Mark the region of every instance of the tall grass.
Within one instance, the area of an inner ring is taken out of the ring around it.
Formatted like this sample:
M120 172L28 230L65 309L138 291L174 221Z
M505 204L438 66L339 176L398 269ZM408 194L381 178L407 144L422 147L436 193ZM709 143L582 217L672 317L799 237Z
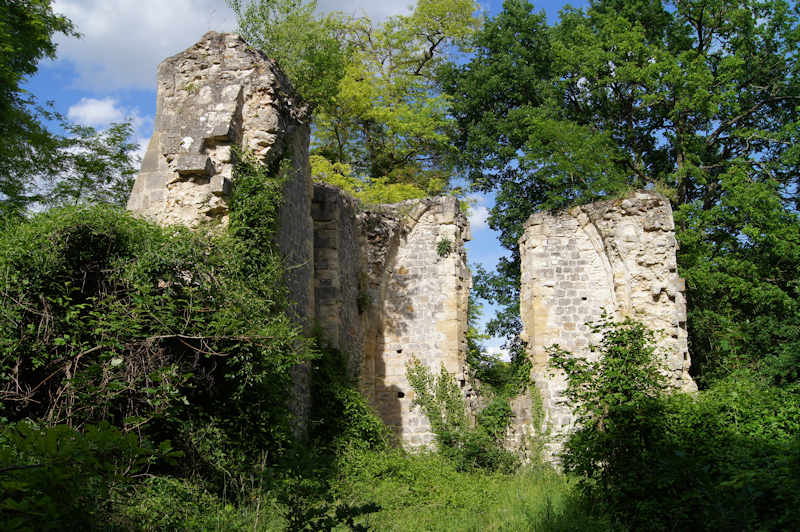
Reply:
M513 474L498 474L481 471L461 472L446 457L433 453L410 454L400 450L384 451L356 451L345 453L339 460L329 481L329 491L322 496L328 503L355 506L370 502L380 505L381 511L360 517L360 523L380 532L487 531L559 532L604 530L570 480L547 466L527 467ZM120 529L141 530L223 531L234 530L271 531L285 530L286 522L282 516L293 510L282 505L274 490L256 490L235 500L225 500L176 480L158 479L141 486L118 521ZM341 526L334 529L345 531L349 527Z

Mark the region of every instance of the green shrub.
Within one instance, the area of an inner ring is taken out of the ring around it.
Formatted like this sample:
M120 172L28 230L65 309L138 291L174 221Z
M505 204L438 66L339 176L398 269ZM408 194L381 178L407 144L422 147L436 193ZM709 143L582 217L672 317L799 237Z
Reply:
M104 529L107 524L110 530L109 494L113 491L119 493L134 482L132 478L158 457L170 459L178 455L171 448L169 442L164 442L156 450L133 433L126 434L104 422L97 425L86 425L82 433L65 425L46 428L39 428L23 421L13 426L5 426L0 437L0 526L7 531Z
M478 419L478 424L474 427L470 427L466 414L464 399L453 376L448 373L442 364L438 378L415 358L407 367L406 375L415 393L414 404L419 405L431 424L432 431L435 433L439 451L450 458L464 470L479 468L491 471L513 471L519 464L517 457L504 449L505 429L512 414L506 401L500 399L498 403L489 407L489 411Z
M800 395L797 390L771 387L751 373L741 372L698 394L668 393L660 362L655 355L654 333L631 319L618 323L605 319L592 328L603 335L601 344L592 348L600 357L591 362L554 347L550 350L552 366L564 370L570 379L566 395L574 406L579 426L568 438L562 458L565 471L579 475L584 493L598 502L609 528L629 530L792 530L800 526L800 483L796 474L800 449Z
M446 257L451 251L453 243L449 239L445 238L436 243L437 254L441 257Z
M46 420L47 424L67 423L76 428L106 420L126 432L136 431L157 441L169 436L184 453L176 473L201 476L218 490L233 482L240 485L265 452L271 457L290 445L291 433L288 403L292 366L314 355L298 326L288 316L282 256L273 242L280 208L283 180L279 163L268 169L241 155L231 200L230 230L222 232L213 227L193 231L180 227L163 228L108 206L55 209L25 221L7 222L0 232L0 387L0 416L13 421L28 418Z
M312 407L309 419L309 432L308 437L316 451L337 453L347 448L353 447L363 449L386 449L389 436L386 426L382 422L359 389L359 373L350 367L347 354L337 349L326 347L318 348L319 357L313 361L311 375Z

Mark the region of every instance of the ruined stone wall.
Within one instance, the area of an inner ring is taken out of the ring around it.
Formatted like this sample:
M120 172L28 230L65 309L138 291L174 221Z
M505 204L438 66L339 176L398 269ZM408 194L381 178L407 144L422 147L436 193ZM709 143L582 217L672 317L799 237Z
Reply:
M365 309L359 302L359 293L362 285L366 284L365 273L362 268L361 252L356 214L359 207L355 201L336 187L321 182L314 185L314 198L311 212L314 222L315 315L325 340L332 346L348 354L351 373L355 374L360 370L364 355L362 313Z
M164 225L180 224L192 227L228 224L228 199L233 183L234 145L240 144L262 162L291 172L284 186L284 202L277 241L289 267L286 280L296 320L309 332L318 325L327 343L348 353L351 373L362 375L363 390L388 425L397 429L403 444L431 443L434 438L418 408L411 408L413 393L405 378L405 363L414 356L437 372L441 362L463 381L466 346L466 314L470 276L465 266L464 240L469 240L468 224L454 197L417 200L361 211L355 201L333 186L312 183L309 160L309 119L307 107L295 97L290 82L270 59L248 46L238 35L209 32L194 46L159 65L156 127L127 207ZM294 367L294 399L292 406L297 434L303 433L311 406L308 365ZM444 238L452 242L453 249L445 257L438 256L435 245Z
M463 243L470 238L468 223L454 198L431 198L377 206L363 210L343 192L329 185L318 183L315 187L313 214L315 229L315 294L317 319L327 341L350 354L350 370L361 377L362 390L385 423L397 431L400 442L408 446L431 444L434 439L429 423L418 407L410 406L415 395L406 378L406 364L415 358L438 374L441 363L465 385L464 368L466 353L466 315L471 277L467 269ZM450 240L453 249L443 257L437 253L437 242Z
M687 342L684 284L677 271L673 216L669 201L661 195L647 191L638 191L625 199L600 202L561 212L544 212L531 215L519 243L522 262L521 311L524 339L528 342L535 380L542 393L546 413L557 438L568 432L575 421L563 395L567 382L562 374L549 378L547 347L556 344L578 356L589 356L585 349L592 343L598 343L585 323L599 320L603 311L616 318L633 317L653 329L665 331L658 343L659 350L666 358L672 383L676 388L691 389L695 386L688 372L690 364Z
M409 201L390 206L384 206L385 212L364 212L359 215L359 221L372 310L365 315L365 377L367 394L385 423L397 430L402 442L410 447L432 444L434 439L429 422L418 407L411 407L414 393L406 377L406 364L415 359L437 374L442 364L459 381L462 388L466 387L465 371L467 322L466 317L471 277L467 269L464 242L471 239L467 218L460 211L458 201L450 196ZM451 242L451 250L442 257L438 253L437 244L445 240Z
M290 163L292 175L284 186L284 201L293 208L282 210L278 243L291 264L295 265L287 281L296 306L296 315L305 327L313 321L313 222L310 215L313 191L308 154L310 119L308 107L296 97L290 81L271 59L250 47L239 35L209 32L197 43L185 51L163 61L158 68L157 108L154 129L128 204L128 208L164 225L179 224L192 227L212 223L227 224L229 194L231 190L233 166L232 147L238 144L266 165L285 157Z
M233 175L232 145L240 144L265 164L289 161L278 242L288 264L287 282L297 322L308 331L318 325L328 343L348 353L351 372L362 376L362 389L386 424L396 429L404 445L415 446L433 443L429 422L412 403L415 395L406 378L406 364L415 359L437 373L441 364L469 391L465 370L468 295L471 284L463 243L470 239L468 223L455 198L429 198L364 209L336 187L312 183L308 153L309 119L307 107L295 97L290 82L271 60L249 47L238 35L209 32L195 45L159 65L157 113L154 132L127 207L162 224L226 226ZM578 354L593 340L585 322L598 319L603 308L616 317L632 316L667 334L660 346L668 354L671 376L676 387L690 388L683 287L676 270L673 222L668 201L656 194L640 191L627 199L592 204L561 213L539 213L530 218L520 241L522 261L521 315L546 413L559 435L573 426L570 410L563 400L564 376L547 377L545 348L555 343ZM310 408L308 365L294 368L294 409L298 434L303 432ZM516 421L509 431L509 446L523 447L532 427L535 397L516 399ZM440 257L436 244L451 241L451 250Z
M160 63L158 70L157 106L154 130L128 203L128 209L164 225L185 225L191 227L219 224L224 227L228 221L228 202L233 179L234 145L240 145L262 163L276 165L282 158L290 163L284 169L292 174L283 186L284 202L289 208L282 209L277 243L291 266L285 279L294 305L293 314L298 323L309 331L314 322L313 227L311 204L313 192L308 151L310 132L308 107L296 97L289 80L276 64L261 52L250 48L239 35L208 32L196 45ZM303 433L310 408L308 365L293 367L295 401L291 404L297 433Z

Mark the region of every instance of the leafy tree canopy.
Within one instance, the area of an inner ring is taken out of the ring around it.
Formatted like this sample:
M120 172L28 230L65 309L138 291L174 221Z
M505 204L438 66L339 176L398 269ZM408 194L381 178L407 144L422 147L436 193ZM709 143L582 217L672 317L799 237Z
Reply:
M62 126L67 134L61 137L59 149L53 153L58 169L50 177L52 187L45 199L46 204L57 205L87 203L105 203L124 208L129 198L139 163L139 157L134 153L138 146L129 141L134 129L131 121L111 124L107 130L99 131L91 127L63 122Z
M703 359L723 360L717 343L726 318L737 332L727 336L748 350L748 356L760 358L749 326L754 300L763 300L762 311L777 300L795 301L797 242L797 148L800 95L797 80L798 9L786 1L718 0L683 2L595 0L586 11L566 8L552 28L527 0L507 0L503 11L474 36L475 57L467 64L447 66L442 77L458 127L455 139L462 167L477 190L496 193L497 204L488 221L513 255L500 264L499 276L485 276L478 288L488 297L518 300L517 283L507 284L520 269L516 247L522 224L533 211L601 199L638 188L653 188L666 194L674 205L684 246L679 259L688 284L694 350ZM796 341L798 328L793 304L788 322L772 307L767 316L782 323L780 335ZM494 327L510 332L519 325L513 309ZM710 321L696 323L700 300ZM769 247L777 239L784 244L779 248ZM761 338L760 345L776 341Z
M33 177L43 169L51 167L51 161L47 154L54 148L55 140L40 123L41 111L36 109L32 98L21 86L27 78L37 72L39 60L46 57L55 59L56 45L51 39L56 32L71 36L79 36L73 24L63 16L53 12L50 0L0 0L0 133L4 139L0 151L0 215L22 212L26 204L34 199Z
M294 0L258 0L243 6L239 0L229 0L237 14L240 32L251 42L273 56L298 85L300 92L315 105L313 150L318 156L312 169L319 180L332 175L330 165L343 164L349 169L346 173L362 183L353 185L358 191L397 185L401 186L388 196L419 197L448 191L453 173L452 152L449 141L452 128L448 98L439 91L436 74L454 47L464 43L480 27L481 18L476 15L479 6L472 0L422 0L413 6L411 14L391 17L382 23L375 23L365 14L358 16L338 12L315 16L316 2L304 3Z

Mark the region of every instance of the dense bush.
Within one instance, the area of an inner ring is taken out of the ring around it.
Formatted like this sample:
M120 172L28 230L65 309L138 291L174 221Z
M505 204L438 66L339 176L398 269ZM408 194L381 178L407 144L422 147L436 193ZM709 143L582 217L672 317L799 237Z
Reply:
M169 459L175 456L168 442L163 442L157 450L141 442L135 433L124 434L104 421L97 426L87 425L82 433L65 425L46 428L40 428L24 422L2 428L0 435L0 472L4 476L0 485L0 528L5 531L85 529L100 529L110 514L109 496L112 491L119 493L133 483L133 476L140 473L157 457Z
M568 438L562 459L566 471L580 476L585 495L598 501L610 528L625 530L788 530L800 527L800 484L797 473L800 462L800 390L774 388L752 373L743 372L717 383L711 390L697 394L669 393L654 345L654 333L638 322L628 319L620 323L604 320L593 327L604 335L601 344L593 347L600 357L594 361L576 358L556 347L551 349L552 365L565 371L571 380L566 395L575 407L579 426Z
M211 226L192 231L181 227L162 228L111 206L84 206L52 210L25 220L6 221L0 232L0 417L9 423L30 418L52 427L60 424L84 432L99 423L110 423L125 434L158 442L171 439L184 456L169 469L175 474L199 479L214 491L230 486L240 490L263 456L275 457L291 443L291 421L289 413L291 366L313 357L313 349L287 314L282 257L273 242L281 200L280 168L265 168L244 158L237 168L237 186L233 194L230 231L221 231Z

